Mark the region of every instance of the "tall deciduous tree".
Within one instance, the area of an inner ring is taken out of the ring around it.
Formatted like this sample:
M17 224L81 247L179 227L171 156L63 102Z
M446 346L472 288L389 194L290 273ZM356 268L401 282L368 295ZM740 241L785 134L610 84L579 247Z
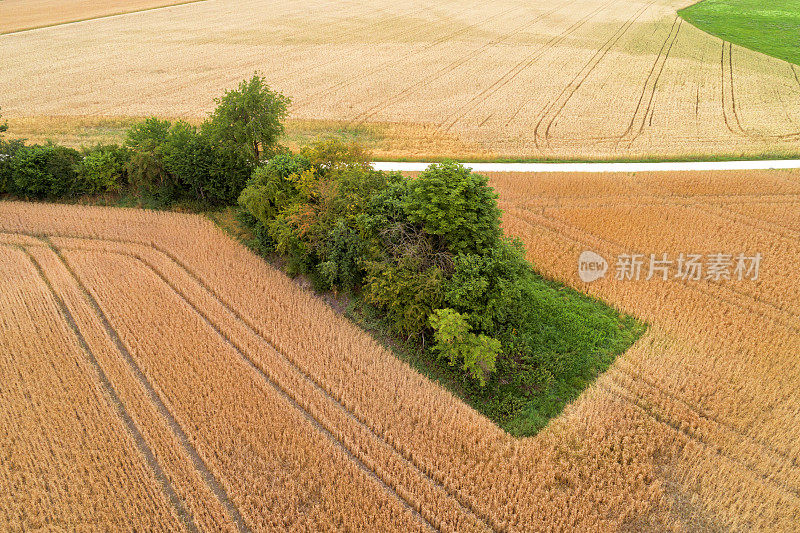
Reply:
M251 79L242 81L236 90L226 91L223 97L215 99L217 108L203 127L215 140L236 146L257 164L266 155L271 155L277 145L277 141L284 130L282 122L287 117L290 98L270 89L263 78L257 72Z

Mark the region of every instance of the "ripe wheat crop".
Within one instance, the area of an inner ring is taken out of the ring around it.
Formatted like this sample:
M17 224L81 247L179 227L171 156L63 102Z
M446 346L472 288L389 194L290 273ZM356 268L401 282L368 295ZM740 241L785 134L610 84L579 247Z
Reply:
M425 379L327 306L200 217L131 210L2 202L0 206L0 250L9 261L35 261L52 287L42 286L35 268L10 263L5 282L20 301L2 320L16 324L18 314L38 309L28 291L61 301L175 496L179 509L146 461L131 463L150 477L132 487L146 487L164 511L152 517L176 528L273 530L357 529L463 531L490 531L739 528L790 530L800 517L796 385L799 342L795 282L779 270L797 256L798 184L795 173L753 173L754 184L737 174L655 175L502 175L491 178L501 195L506 229L523 240L538 269L651 322L651 330L537 437L515 440L446 391ZM617 281L611 276L588 285L577 280L577 256L585 248L607 257L624 252L737 251L765 253L759 281ZM39 328L76 335L64 325L64 313L53 303L37 312ZM2 518L26 528L29 515L4 502ZM104 505L86 509L77 504L73 511L104 522ZM16 359L3 361L14 375L26 376L33 371ZM52 459L47 466L54 472L67 467ZM110 428L116 414L111 409L103 421ZM46 513L37 500L29 511Z
M85 0L4 0L0 5L0 34L16 32L79 21L83 21L110 16L201 0L124 0L104 0L100 2Z
M224 1L208 1L2 36L0 106L14 124L67 115L74 117L123 117L155 115L198 119L213 109L213 97L260 69L274 88L293 98L292 119L330 122L335 130L375 125L391 129L391 147L381 145L383 157L476 156L602 158L773 155L797 153L800 142L800 67L710 37L675 14L687 0L565 0L545 2L450 0L433 4L419 0L363 3L330 1L268 3L261 0L246 0L233 9ZM49 2L48 15L67 9L63 2Z

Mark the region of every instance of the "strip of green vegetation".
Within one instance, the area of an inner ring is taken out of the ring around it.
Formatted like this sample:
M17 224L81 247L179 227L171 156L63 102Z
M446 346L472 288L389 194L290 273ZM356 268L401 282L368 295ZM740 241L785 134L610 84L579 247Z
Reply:
M796 64L800 66L800 0L704 0L677 12L680 16L703 31L735 44Z

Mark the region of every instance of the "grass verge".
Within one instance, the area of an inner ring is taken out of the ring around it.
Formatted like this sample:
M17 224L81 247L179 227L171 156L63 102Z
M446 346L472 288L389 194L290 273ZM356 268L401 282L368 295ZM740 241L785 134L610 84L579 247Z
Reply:
M677 12L682 18L705 32L730 42L786 61L800 66L800 0L703 0ZM800 75L796 69L795 75Z
M280 143L295 151L300 147L321 138L331 138L349 142L356 142L372 153L374 161L419 162L439 162L449 158L465 163L634 163L712 161L770 160L800 159L800 152L776 152L752 154L732 153L673 155L660 157L620 158L582 158L508 157L493 154L473 145L468 145L454 137L434 138L428 135L424 126L401 124L375 123L352 125L337 121L289 119L286 124L286 131ZM36 116L32 117L7 117L9 128L6 139L26 139L28 143L43 143L50 141L73 148L79 148L102 144L123 143L129 127L147 117ZM187 122L199 125L203 119L191 119Z

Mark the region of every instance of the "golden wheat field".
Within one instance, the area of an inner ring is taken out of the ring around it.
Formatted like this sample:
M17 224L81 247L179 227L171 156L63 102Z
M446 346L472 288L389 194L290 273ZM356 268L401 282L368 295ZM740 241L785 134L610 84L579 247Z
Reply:
M126 209L0 202L0 314L3 375L0 480L0 529L91 528L184 530L533 531L558 530L793 530L800 519L800 450L797 352L800 348L797 267L800 252L800 175L796 172L747 173L495 175L491 180L500 193L506 231L522 239L539 270L650 322L650 330L557 419L535 437L517 440L406 365L333 310L199 216ZM577 278L578 255L588 249L611 260L615 254L743 253L764 255L758 280L616 280L613 275L586 285Z
M201 0L105 0L101 2L86 0L55 1L51 0L3 0L0 4L0 34L16 32L79 21L116 15Z
M337 130L377 124L402 131L383 157L491 156L585 158L781 155L797 154L800 142L800 67L721 41L680 20L675 12L691 0L560 0L552 2L449 0L432 3L419 0L362 2L324 0L275 2L262 0L208 0L202 2L0 36L0 106L11 119L82 117L159 116L201 118L214 108L213 98L259 69L275 88L294 99L290 114L294 120L333 121ZM62 0L41 0L56 12L69 3Z

